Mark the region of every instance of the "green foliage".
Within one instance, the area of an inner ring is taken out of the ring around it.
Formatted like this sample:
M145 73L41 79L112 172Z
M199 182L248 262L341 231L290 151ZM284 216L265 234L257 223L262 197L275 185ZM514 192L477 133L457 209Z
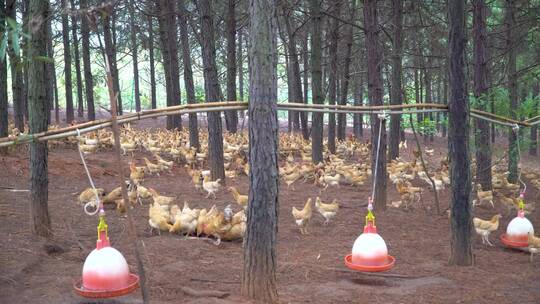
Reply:
M433 135L437 133L437 125L435 120L432 120L428 118L430 117L425 117L423 121L419 122L418 122L416 117L413 117L413 121L414 127L416 131L417 132L422 135ZM411 128L410 120L409 118L404 116L401 122L401 127L404 129ZM447 124L447 120L444 120L439 123L443 124Z

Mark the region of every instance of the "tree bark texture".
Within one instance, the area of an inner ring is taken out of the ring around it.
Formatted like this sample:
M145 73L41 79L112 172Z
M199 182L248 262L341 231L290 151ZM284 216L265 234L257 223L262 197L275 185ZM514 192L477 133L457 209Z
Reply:
M312 86L312 104L323 104L322 79L322 41L321 22L322 18L321 9L321 4L319 0L309 0L310 8L312 29L311 36L311 64ZM316 164L323 161L323 114L314 112L312 115L312 162Z
M354 26L347 24L346 27L346 31L344 37L344 51L344 59L342 73L343 71L342 78L340 99L338 103L341 105L347 105L349 87L350 79L350 67L351 61L352 49L354 34ZM347 121L347 117L345 113L339 113L338 116L337 135L338 139L342 141L345 140L346 129ZM356 8L356 0L352 0L350 6L347 5L346 8L350 10L350 22L354 23Z
M451 265L469 266L473 264L472 243L472 225L470 195L471 191L471 180L469 150L469 106L467 95L465 72L465 47L466 43L465 32L465 1L461 0L449 1L449 20L450 24L449 43L449 75L450 87L449 114L448 145L450 164L451 185L452 185L450 206L451 210L451 253L449 261Z
M328 101L330 105L335 105L337 97L337 88L338 66L338 52L339 30L339 24L336 18L330 20L330 43L328 51L329 60L328 79ZM327 130L328 134L328 149L330 153L335 154L336 152L336 113L328 113L328 126ZM341 0L338 0L333 6L332 14L335 16L339 16L341 9Z
M236 92L236 26L235 5L238 0L228 0L228 5L225 20L226 33L227 53L226 59L227 65L227 101L236 101L237 97ZM227 130L232 133L237 133L238 118L238 114L236 110L230 110L225 112Z
M186 12L184 0L178 0L178 6L179 10L178 13L180 29L180 39L181 43L184 73L184 80L187 98L187 103L190 104L196 103L193 75L191 58L190 47L188 37L188 33L187 12ZM189 130L190 146L200 150L197 113L189 113Z
M473 0L473 30L474 52L474 96L480 106L480 110L488 111L487 82L487 34L486 30L487 8L484 0ZM476 177L477 181L482 187L483 191L492 190L491 160L490 133L489 123L482 119L475 119L476 125L475 135L476 155L476 161L477 165L476 172Z
M201 42L205 84L205 93L207 102L216 102L220 100L220 91L219 82L215 60L216 56L214 35L213 14L211 5L209 0L199 0L198 5L200 15L201 29ZM208 122L208 130L209 134L208 143L209 158L211 174L213 180L220 179L223 183L225 179L223 152L222 121L220 112L207 112Z
M154 38L153 17L150 15L147 16L148 28L148 40L149 55L150 75L150 79L151 101L151 109L157 109L156 84L155 72L154 45Z
M71 46L69 34L69 18L67 13L62 13L62 38L63 42L64 62L64 69L65 91L66 113L66 121L69 125L74 119L73 97L72 78L71 55ZM61 3L63 10L68 10L67 0L62 0Z
M119 77L116 62L115 55L116 49L113 37L112 28L115 26L114 23L111 26L111 20L112 16L106 15L104 19L104 24L103 29L104 35L105 51L109 64L111 75L113 79L113 83L114 91L118 93L117 100L117 107L118 115L122 114L123 109L122 105L121 92L119 85ZM111 13L114 14L114 11Z
M309 86L308 88L309 83L308 79L309 77L308 73L309 67L309 58L308 53L309 55L308 42L308 35L307 32L303 41L303 82L303 100L304 104L308 104L308 96ZM300 122L302 134L304 140L309 140L310 130L309 131L308 121L309 117L308 112L300 112Z
M157 0L156 4L157 4L159 15L158 19L163 59L163 65L165 73L167 100L167 106L180 105L179 69L176 30L176 16L173 1L161 0ZM181 129L181 118L179 115L167 116L167 129L172 129L176 128Z
M242 284L242 294L262 303L278 303L276 271L277 265L277 247L278 213L279 208L278 195L279 178L278 161L278 141L277 98L277 29L275 1L267 0L250 0L249 8L250 16L250 38L249 59L250 63L249 110L249 132L250 154L249 199L247 215L247 228L244 249L244 270Z
M46 65L46 74L45 76L48 88L49 87L53 86L53 90L47 90L47 98L50 102L49 107L49 111L47 111L47 120L49 124L51 121L51 116L50 112L54 107L55 113L55 120L58 125L60 121L59 106L58 90L54 58L54 53L52 41L53 33L51 24L52 20L49 19L47 22L47 32L48 36L47 41L47 56L52 59L52 62ZM54 99L54 104L52 103Z
M29 167L30 175L30 214L31 218L30 223L32 233L41 236L47 236L51 235L51 225L48 210L48 155L47 142L35 142L30 144L30 163ZM42 76L46 74L46 62L42 60L34 60L28 66L28 94L29 116L29 132L32 134L42 132L47 130L47 114L49 103L47 96L46 91L52 89L47 87L46 79ZM41 0L30 0L29 7L29 24L32 24L28 45L28 54L29 58L35 58L39 56L47 56L47 21L49 18L49 2Z
M87 18L81 18L81 37L83 65L84 78L85 86L85 95L87 107L87 116L89 121L95 120L95 111L93 91L93 81L91 68L90 55L90 30ZM82 10L88 8L88 4L87 0L80 0L80 6Z
M390 104L395 105L403 104L402 77L402 61L403 37L402 33L403 21L403 0L392 0L392 4L393 16L392 20L393 26L393 35L392 64L392 82ZM390 118L389 137L388 158L390 161L399 157L399 148L401 125L401 115L392 115Z
M7 61L5 57L0 62L0 137L8 137L8 97L7 90L8 92L7 77ZM6 17L7 13L5 0L0 0L0 28L4 28L6 25ZM0 154L2 153L7 149L0 149Z
M515 27L515 18L514 7L516 4L516 0L506 0L505 5L506 46L507 50L507 59L508 87L510 102L510 116L513 120L518 118L518 110L519 106L518 95L518 89L516 67L516 43L514 27ZM517 141L518 137L517 131L510 128L508 132L508 150L509 159L508 164L508 170L510 174L508 176L508 181L512 183L517 183L518 177L518 172L519 154Z
M287 34L288 38L287 45L289 54L289 58L290 70L293 73L290 75L291 79L290 85L291 95L292 99L288 102L303 103L303 98L302 85L300 71L299 56L296 43L297 36L293 30L293 26L290 22L294 22L294 19L285 17L284 20ZM293 130L297 133L300 129L300 112L294 111L289 112L293 117ZM283 13L285 16L285 9L282 4Z
M377 4L377 0L364 0L364 24L366 35L365 39L367 60L368 93L370 105L383 105L383 100L382 58L382 51L378 39L378 27ZM371 115L371 132L372 154L372 176L375 177L375 167L377 167L376 173L377 177L373 182L376 190L374 200L375 209L386 210L386 143L386 125L384 120L380 121L377 115ZM380 146L377 150L377 145L379 141L379 132L380 134Z
M73 44L73 49L75 65L76 73L77 98L77 115L80 119L84 116L84 107L83 90L81 69L80 60L79 45L78 32L77 34L78 28L78 23L76 15L72 15L71 18L72 27L71 25ZM70 4L72 9L76 9L75 2L74 0L70 0Z
M132 51L133 76L134 84L134 90L133 95L134 93L135 108L137 112L141 111L140 91L139 80L138 57L137 34L138 29L135 25L136 18L135 11L135 4L134 0L130 0L128 6L129 10L130 22L130 39Z

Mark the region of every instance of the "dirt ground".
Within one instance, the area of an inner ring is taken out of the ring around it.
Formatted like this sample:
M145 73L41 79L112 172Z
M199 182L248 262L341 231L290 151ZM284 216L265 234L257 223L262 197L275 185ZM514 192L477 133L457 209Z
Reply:
M362 230L370 186L330 188L322 194L323 201L338 198L342 207L334 221L325 227L321 216L315 215L308 236L301 236L291 216L291 206L302 206L308 196L316 197L320 190L312 184L295 183L295 191L280 183L280 216L278 238L278 290L281 303L540 303L540 256L530 263L528 254L503 248L499 238L512 216L496 201L496 211L489 207L475 208L475 215L486 218L498 212L504 214L500 229L489 237L495 247L483 246L478 236L474 236L475 265L471 267L452 267L447 265L450 248L450 229L446 213L436 216L432 192L425 191L423 198L425 208L418 207L407 210L390 208L385 212L376 212L379 233L386 241L389 251L397 260L394 268L383 274L370 274L348 271L342 260L351 250L353 242ZM0 190L0 303L96 303L75 295L73 284L80 276L85 258L95 245L97 218L85 215L76 201L77 193L89 186L77 152L72 148L60 148L50 153L49 164L50 179L49 206L54 238L48 241L32 236L28 228L29 210L27 192L11 192ZM239 295L243 262L243 252L240 242L225 242L218 247L207 241L187 239L166 233L150 235L147 219L148 209L147 205L134 208L137 232L144 245L143 255L152 303L250 303ZM222 208L233 199L226 190L220 190L215 201L196 192L183 168L177 165L171 174L146 178L144 185L153 187L167 195L177 195L180 202L187 201L193 206L208 208L215 203ZM25 152L19 157L12 155L0 157L0 186L28 189L28 158ZM118 184L112 151L103 151L86 158L97 186L110 190ZM136 271L134 255L127 236L127 219L110 209L107 214L111 244L126 256L132 271ZM231 293L226 299L192 298L180 291L179 285L199 290L218 290ZM425 145L436 149L435 158L446 153L446 139L436 138L435 142ZM246 193L248 180L243 176L226 182ZM139 303L141 294L137 292L110 302ZM540 207L529 218L540 232ZM538 200L540 191L530 186L526 200ZM447 208L450 193L445 189L441 194L442 211ZM388 191L389 202L398 199L397 191L391 186ZM524 164L537 168L539 160L526 158ZM401 152L406 158L410 157L412 142L409 138L409 151ZM59 245L59 251L46 250L51 243ZM426 187L423 181L417 179L414 184ZM141 152L135 155L139 162L145 154Z

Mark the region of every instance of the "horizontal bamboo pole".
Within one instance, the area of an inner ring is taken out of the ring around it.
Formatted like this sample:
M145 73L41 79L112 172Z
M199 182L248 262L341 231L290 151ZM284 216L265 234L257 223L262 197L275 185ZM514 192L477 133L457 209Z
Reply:
M384 113L389 115L402 114L430 113L435 112L446 112L448 108L446 105L430 103L374 106L327 105L315 104L291 103L278 103L276 108L280 111L294 111L328 113L363 114L380 114ZM167 107L165 108L146 110L134 113L130 113L117 117L119 125L139 120L163 116L205 112L210 112L234 110L247 110L248 102L228 101L226 102L220 102L189 104ZM34 134L22 135L15 139L7 137L0 139L0 147L2 147L38 141L54 140L91 132L111 126L111 119L100 119L62 128ZM484 119L507 126L511 126L516 124L527 127L532 125L526 121L519 121L511 119L475 109L471 109L471 116L480 119Z

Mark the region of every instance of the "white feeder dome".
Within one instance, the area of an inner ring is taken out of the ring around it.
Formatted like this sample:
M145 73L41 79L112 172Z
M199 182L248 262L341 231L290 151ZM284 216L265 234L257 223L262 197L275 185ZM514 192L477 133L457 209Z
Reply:
M352 261L354 264L371 265L378 265L383 264L387 262L387 258L388 252L386 244L383 238L379 234L375 233L363 233L355 240L352 251Z
M129 282L129 268L127 262L122 254L117 250L111 247L105 247L101 249L94 249L88 256L85 261L83 268L83 281L82 283L84 288L94 290L111 290L120 289L126 287Z
M529 231L534 233L534 229L532 224L526 217L516 216L508 225L506 231L507 236L509 240L516 241L522 241L526 242L527 240Z

